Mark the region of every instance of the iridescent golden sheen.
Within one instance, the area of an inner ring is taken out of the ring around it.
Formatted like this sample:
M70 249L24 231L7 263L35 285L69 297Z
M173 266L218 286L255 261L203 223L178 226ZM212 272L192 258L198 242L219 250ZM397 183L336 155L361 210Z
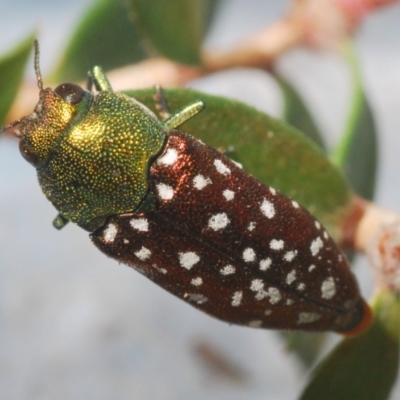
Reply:
M19 128L23 135L23 138L29 148L37 157L39 165L45 161L53 148L56 141L64 131L75 115L79 107L66 103L50 89L46 89L40 92L38 104L32 114L22 119L19 125Z
M148 188L148 170L151 159L161 151L166 136L162 123L146 108L124 94L102 91L96 94L86 93L82 102L75 106L66 103L55 94L46 90L41 93L41 102L38 107L44 110L44 114L28 122L29 116L21 126L22 137L35 153L39 154L41 163L37 171L40 184L46 196L65 218L91 231L100 227L108 216L132 211L138 207L145 196ZM42 100L43 95L46 101L55 102L50 105ZM47 101L47 96L53 99Z

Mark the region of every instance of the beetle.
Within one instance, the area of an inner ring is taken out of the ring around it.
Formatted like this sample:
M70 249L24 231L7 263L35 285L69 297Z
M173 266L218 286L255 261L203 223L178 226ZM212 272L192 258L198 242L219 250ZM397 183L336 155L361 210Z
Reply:
M351 335L364 331L371 323L371 310L361 296L355 279L344 256L322 225L301 205L251 176L225 155L189 134L175 129L204 109L206 104L200 100L170 115L161 88L156 91L155 101L164 118L160 121L147 107L125 94L113 92L110 83L100 67L94 67L89 75L86 89L72 83L64 83L54 89L44 88L39 66L39 47L35 41L35 69L39 91L39 100L33 112L2 129L15 128L22 156L36 168L39 182L44 194L59 212L54 222L55 228L62 229L69 220L90 232L91 240L103 253L135 269L169 292L210 315L230 323L254 327L316 331L329 330Z

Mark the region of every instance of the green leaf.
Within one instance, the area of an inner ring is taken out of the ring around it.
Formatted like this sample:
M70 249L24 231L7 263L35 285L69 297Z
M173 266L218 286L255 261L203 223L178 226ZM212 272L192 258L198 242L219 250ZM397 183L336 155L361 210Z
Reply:
M301 396L300 400L313 400L318 399L331 400L384 400L389 397L391 389L397 378L399 359L400 315L400 302L399 295L382 290L375 299L373 306L375 320L371 328L365 333L357 337L343 340L334 350L316 369L312 379Z
M176 111L196 100L203 99L207 104L206 110L183 125L182 129L190 133L216 148L233 150L231 157L243 165L244 169L265 183L279 190L304 206L324 224L331 234L335 235L337 226L350 205L352 194L339 170L334 167L319 148L302 134L292 127L267 115L239 102L186 89L168 89L164 93L172 111ZM136 98L154 110L153 89L129 92Z
M295 353L305 367L310 367L314 363L320 352L327 338L327 334L323 332L298 332L294 331L292 332L280 332L279 334L285 341L287 346L287 350Z
M4 121L5 118L12 104L20 86L22 80L29 55L33 48L33 44L36 34L31 34L21 42L8 53L0 58L0 121Z
M201 47L208 25L208 23L216 2L200 0L160 0L156 1L140 0L129 0L129 4L135 17L135 21L143 37L147 40L147 44L153 53L157 53L180 63L192 65L199 65L201 62L199 54Z
M312 140L323 149L325 149L325 145L322 137L307 107L301 97L290 83L281 76L276 75L275 77L282 90L284 105L284 109L282 117L286 122L303 132L306 136Z
M87 71L95 65L101 65L105 71L139 61L147 57L147 55L141 46L141 41L123 1L117 0L97 0L83 17L71 39L59 65L50 78L56 82L75 81L83 79L87 76Z
M358 63L355 52L350 43L346 43L344 49L345 55L351 68L354 83L353 98L350 113L347 121L345 130L340 142L332 154L333 161L344 170L356 193L367 199L372 199L374 194L376 176L377 158L377 146L378 148L376 129L375 123L371 109L362 85L360 69Z

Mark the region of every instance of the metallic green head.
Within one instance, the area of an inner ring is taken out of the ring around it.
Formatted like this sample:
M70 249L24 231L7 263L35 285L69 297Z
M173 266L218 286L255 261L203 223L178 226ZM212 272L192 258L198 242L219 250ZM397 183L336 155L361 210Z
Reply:
M18 126L16 133L20 140L21 154L36 168L40 185L45 195L61 214L55 223L60 229L68 219L90 232L102 226L108 216L133 211L141 204L148 190L148 171L150 162L162 149L166 136L165 127L150 110L133 99L123 94L113 92L106 77L99 68L94 68L89 77L88 91L75 84L63 84L54 89L43 89L38 63L38 47L36 46L35 68L40 92L39 101L33 113L9 126ZM90 91L93 83L98 92Z

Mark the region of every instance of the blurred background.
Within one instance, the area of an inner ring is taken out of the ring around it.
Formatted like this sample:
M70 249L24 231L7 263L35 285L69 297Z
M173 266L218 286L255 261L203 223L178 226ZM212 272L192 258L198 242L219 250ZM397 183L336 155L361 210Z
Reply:
M21 158L16 139L2 136L0 140L0 399L60 399L157 399L168 400L189 399L276 400L295 399L306 381L307 373L275 332L231 326L213 319L193 309L130 269L100 254L91 243L86 232L71 224L59 233L51 225L56 212L43 196L37 183L34 169ZM355 39L361 65L365 89L374 112L379 135L379 164L376 201L383 206L400 211L399 159L400 137L400 5L380 9L365 20ZM279 68L304 97L329 145L333 146L342 130L349 106L350 84L348 71L342 61L331 54L297 49L286 54L278 61ZM41 47L41 64L44 77L52 69L82 13L91 2L87 0L51 1L1 0L2 30L0 37L0 52L4 53L36 28ZM287 9L289 2L273 0L223 0L206 41L206 47L215 48L228 46L273 22ZM282 102L278 88L266 72L242 68L217 73L191 83L196 89L240 99L276 117L282 113ZM356 272L360 279L364 295L370 297L372 285L367 263L361 258L357 263ZM400 384L392 392L392 400L400 398ZM34 78L30 62L26 77Z

